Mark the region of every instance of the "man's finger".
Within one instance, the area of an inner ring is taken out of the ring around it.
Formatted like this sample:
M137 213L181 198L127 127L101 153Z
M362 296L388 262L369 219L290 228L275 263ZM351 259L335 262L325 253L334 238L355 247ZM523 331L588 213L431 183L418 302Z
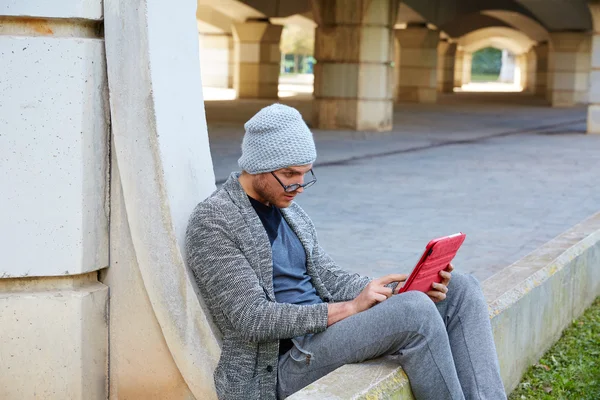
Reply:
M388 297L386 295L378 293L374 293L373 296L373 297L377 303L380 303L386 300L387 300Z
M446 298L446 294L436 290L432 290L426 293L434 302L438 302L443 300Z
M444 270L441 270L439 274L442 279L442 283L446 285L450 282L451 278L451 273Z
M386 298L387 298L391 297L393 293L392 289L384 286L382 286L376 290L376 293L382 294L386 296Z
M452 272L454 269L454 267L450 262L445 269L445 271L450 272Z
M399 282L396 287L394 291L394 294L398 294L401 289L405 284L405 282Z
M443 293L447 293L448 292L448 288L444 284L438 283L433 283L432 288Z
M404 274L391 274L384 276L377 279L377 281L383 285L386 285L393 282L401 282L405 281L408 277L408 275Z

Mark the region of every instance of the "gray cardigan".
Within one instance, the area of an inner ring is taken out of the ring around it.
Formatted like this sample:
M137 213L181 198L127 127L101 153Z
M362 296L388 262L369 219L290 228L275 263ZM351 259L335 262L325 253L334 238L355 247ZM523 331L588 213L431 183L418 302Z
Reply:
M324 303L313 305L300 305L277 303L274 296L271 246L266 232L238 180L239 173L233 173L222 187L197 206L191 216L186 235L188 264L191 268L214 321L223 335L221 356L214 375L217 394L220 399L276 399L277 369L280 339L290 338L323 331L327 328L327 303L350 300L356 297L369 282L369 278L342 271L319 245L314 225L304 211L295 203L282 211L284 217L301 242L307 254L307 271L318 294Z

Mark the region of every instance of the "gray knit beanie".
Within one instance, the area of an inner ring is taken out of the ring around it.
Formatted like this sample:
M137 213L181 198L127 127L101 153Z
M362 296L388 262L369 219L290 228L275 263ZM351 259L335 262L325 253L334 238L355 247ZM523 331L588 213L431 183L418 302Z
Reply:
M262 109L245 124L245 133L242 144L242 155L238 162L240 168L251 174L257 174L274 171L286 167L311 164L316 160L316 151L312 134L308 127L303 120L301 114L294 108L280 104L274 104Z

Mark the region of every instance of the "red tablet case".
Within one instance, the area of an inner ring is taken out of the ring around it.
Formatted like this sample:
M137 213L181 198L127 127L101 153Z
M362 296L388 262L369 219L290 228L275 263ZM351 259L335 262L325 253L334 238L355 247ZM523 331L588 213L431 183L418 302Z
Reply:
M421 258L408 278L404 286L400 289L399 293L414 290L425 292L431 290L433 283L440 283L441 279L439 272L444 269L453 259L466 237L463 232L452 235L431 240L428 244Z

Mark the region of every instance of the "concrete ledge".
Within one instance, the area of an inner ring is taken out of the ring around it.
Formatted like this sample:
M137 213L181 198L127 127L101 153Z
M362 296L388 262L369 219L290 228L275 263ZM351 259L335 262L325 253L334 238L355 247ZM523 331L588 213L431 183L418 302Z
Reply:
M567 231L483 282L482 287L489 304L490 316L501 369L501 373L507 393L512 391L518 384L525 370L539 359L543 354L560 336L565 327L585 310L600 293L600 212ZM365 363L348 365L340 368L291 396L289 400L319 399L413 399L408 380L402 369L389 360L383 358Z

